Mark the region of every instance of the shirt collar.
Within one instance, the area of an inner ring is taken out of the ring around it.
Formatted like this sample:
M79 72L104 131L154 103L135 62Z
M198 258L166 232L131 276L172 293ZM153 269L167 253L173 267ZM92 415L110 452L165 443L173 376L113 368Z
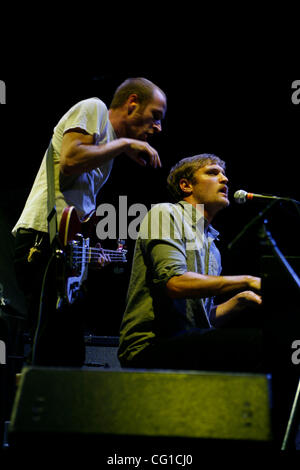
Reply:
M188 202L184 200L180 200L177 204L179 204L183 209L188 206L188 210L187 213L191 215L191 220L193 227L199 226L203 223L202 222L204 218L204 230L206 235L209 236L214 239L218 239L219 235L219 232L215 229L214 229L212 225L208 223L207 219L204 216L202 212L197 209L191 204Z

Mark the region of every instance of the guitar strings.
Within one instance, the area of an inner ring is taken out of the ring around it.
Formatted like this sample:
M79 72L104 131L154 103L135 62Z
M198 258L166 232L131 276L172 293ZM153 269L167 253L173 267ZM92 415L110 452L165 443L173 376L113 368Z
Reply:
M118 253L111 251L106 251L95 253L91 252L93 253L87 251L86 255L94 257L95 256L100 256L103 254L107 254L114 257L115 256L121 257L125 257L125 253L120 252ZM74 254L80 256L82 253L83 255L84 250L78 251L79 250L74 250L72 254Z
M82 255L86 251L87 260L90 264L90 262L98 263L100 257L105 254L109 255L110 261L113 262L127 262L126 256L127 250L121 249L123 250L112 250L94 247L90 247L74 246L72 249L72 260L76 262L81 265L83 264Z
M98 258L102 256L103 254L104 253L94 254L88 254L87 252L86 256L89 258ZM124 254L110 254L108 255L112 258L121 258L119 259L125 258ZM79 258L83 256L81 255L75 254L75 257L73 254L72 258Z
M127 261L125 257L125 252L120 251L103 249L103 251L99 249L96 248L92 248L86 249L79 247L75 247L77 248L73 248L72 257L72 259L76 261L78 260L82 260L82 256L81 256L84 251L87 251L87 257L89 261L98 261L102 254L108 254L110 258L111 261ZM88 252L90 249L90 253Z
M89 250L90 251L93 253L97 253L96 254L100 252L108 253L123 254L127 253L127 250L119 250L121 251L115 250L104 249L94 248L88 248L76 247L71 251L76 252L81 252Z
M123 256L117 257L119 256L110 256L110 259L113 260L120 260L120 261L124 259L124 257ZM101 256L90 256L92 257L87 257L90 261L90 259L94 260L98 260ZM83 258L80 256L73 256L72 259L75 260L79 260Z
M88 263L92 264L96 264L99 263L99 258L91 260L88 260ZM123 263L127 261L126 260L114 259L110 259L110 262L114 263L115 262L119 262ZM82 264L86 264L80 259L78 260L77 261L77 265L78 267L84 265Z

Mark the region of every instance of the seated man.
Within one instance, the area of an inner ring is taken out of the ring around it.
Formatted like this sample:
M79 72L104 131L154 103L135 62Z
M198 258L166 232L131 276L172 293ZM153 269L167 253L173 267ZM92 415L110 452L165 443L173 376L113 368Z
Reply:
M261 279L250 275L222 276L220 253L215 244L218 234L211 224L216 214L229 205L228 194L228 180L225 174L225 163L215 155L203 154L183 159L171 169L168 179L168 187L177 202L158 204L152 208L142 222L136 244L126 308L120 330L119 360L123 367L245 371L261 371L262 343L260 330L252 328L232 328L228 326L234 317L242 315L246 308L258 308L261 303L260 291ZM214 296L228 294L229 299L218 305L214 305Z

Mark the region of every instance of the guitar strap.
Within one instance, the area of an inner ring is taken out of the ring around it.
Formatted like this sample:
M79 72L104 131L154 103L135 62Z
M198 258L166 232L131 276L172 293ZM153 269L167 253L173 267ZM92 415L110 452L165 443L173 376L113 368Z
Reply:
M33 341L32 358L32 364L35 365L36 361L36 357L38 349L38 345L42 328L45 328L45 321L48 321L44 317L44 308L47 304L45 301L45 286L50 280L50 285L53 285L51 274L49 279L49 269L53 259L55 246L55 242L57 241L57 219L55 195L54 170L54 164L52 138L51 138L46 154L46 165L47 187L47 213L48 231L50 242L50 248L54 248L52 255L48 263L43 276L43 280L39 305L38 321L34 335ZM32 251L30 257L35 253Z
M46 161L47 186L48 194L47 205L48 213L47 217L48 225L48 230L50 241L50 245L51 247L57 235L57 217L55 195L54 170L54 166L53 149L52 138L47 150Z

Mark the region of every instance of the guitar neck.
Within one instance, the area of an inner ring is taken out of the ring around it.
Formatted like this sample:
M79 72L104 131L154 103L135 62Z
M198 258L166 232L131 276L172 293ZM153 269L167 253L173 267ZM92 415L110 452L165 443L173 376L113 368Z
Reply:
M104 249L100 250L99 248L98 257L102 254L105 254L109 256L111 261L114 262L118 262L122 261L125 262L126 260L125 256L126 252L125 250L114 250Z
M100 248L90 248L89 253L89 257L88 262L91 263L98 263L99 258L104 254L109 256L111 262L126 262L126 250L112 250Z

